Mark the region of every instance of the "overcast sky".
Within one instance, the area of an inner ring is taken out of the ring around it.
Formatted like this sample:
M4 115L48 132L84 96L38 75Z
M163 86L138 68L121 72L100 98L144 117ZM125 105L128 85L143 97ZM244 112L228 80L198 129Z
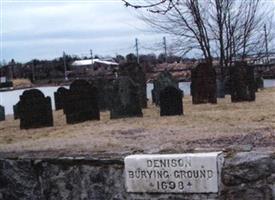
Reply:
M160 47L164 35L152 32L149 27L140 20L133 9L126 8L121 0L0 0L1 6L1 49L0 60L10 61L13 57L16 61L25 62L35 58L40 59L51 59L62 56L63 51L71 55L88 56L91 48L94 54L105 56L114 56L117 54L125 55L135 51L134 46L135 38L139 39L140 54L154 52L158 55L161 51L148 50L148 47L156 47L156 43ZM265 0L267 1L275 3L275 0ZM167 39L169 47L169 36Z
M34 1L2 0L2 56L1 60L9 61L13 58L17 61L25 62L34 58L43 59L50 59L61 56L64 50L66 53L81 56L88 56L91 48L94 54L98 54L103 56L120 54L124 55L134 51L134 46L135 38L138 38L140 43L140 53L149 53L144 47L154 46L157 42L161 42L163 35L151 33L148 27L140 20L137 17L133 10L125 7L123 3L119 0L74 0L54 0L38 0Z

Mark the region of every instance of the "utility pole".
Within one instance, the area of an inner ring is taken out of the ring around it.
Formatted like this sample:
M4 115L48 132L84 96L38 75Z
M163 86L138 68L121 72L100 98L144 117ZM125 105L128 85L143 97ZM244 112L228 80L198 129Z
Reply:
M138 40L136 37L135 42L136 54L137 60L138 65L139 63L139 53L138 44Z
M32 80L34 83L35 79L35 70L34 59L31 64L32 66Z
M67 72L66 59L66 55L64 51L63 52L63 56L64 70L64 79L67 80Z
M93 59L93 50L91 48L90 51L91 59Z
M267 32L266 27L266 23L264 26L265 40L265 48L266 52L265 52L267 61L267 65L269 63L269 59L268 46Z
M166 37L163 37L164 53L165 57L165 61L167 64L167 50Z

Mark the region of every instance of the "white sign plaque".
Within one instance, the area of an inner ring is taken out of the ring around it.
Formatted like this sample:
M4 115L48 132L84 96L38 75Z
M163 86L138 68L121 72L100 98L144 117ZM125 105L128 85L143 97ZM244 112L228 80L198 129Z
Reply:
M218 157L222 152L213 152L211 153L178 154L158 155L133 155L125 157L125 168L126 186L127 192L133 192L140 193L138 192L161 193L218 193L219 177L219 160L222 159Z

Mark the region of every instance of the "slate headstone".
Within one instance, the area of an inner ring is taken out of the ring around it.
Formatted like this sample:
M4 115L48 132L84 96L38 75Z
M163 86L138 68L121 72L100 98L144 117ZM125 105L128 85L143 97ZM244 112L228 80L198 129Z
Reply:
M121 118L134 117L143 117L142 110L139 99L139 93L138 86L130 77L126 76L122 76L120 77L114 81L112 93L112 100L111 115L111 119Z
M217 91L217 97L220 98L225 98L225 81L220 79L216 79Z
M263 89L264 87L264 80L262 76L260 75L262 74L257 74L255 78L255 83L256 91L260 90L258 89Z
M14 120L19 119L19 111L18 110L19 106L19 102L14 105L13 106L13 110Z
M234 102L251 101L255 101L256 96L255 95L256 88L255 85L254 75L254 71L253 67L247 65L247 63L243 62L235 62L235 64L231 67L230 68L230 73L231 87L230 85L231 93L231 101Z
M152 91L151 90L152 94L152 101L157 105L159 105L160 102L159 98L161 90L162 90L167 87L170 86L177 88L179 88L178 83L178 82L172 75L169 71L165 70L166 71L161 72L158 76L153 82L153 85L154 87Z
M20 121L20 128L23 129L37 128L53 126L53 117L52 112L51 101L50 97L45 97L43 93L40 90L36 89L30 89L32 90L27 90L23 92L23 93L20 97L19 105L18 106L18 110Z
M56 92L54 92L55 108L57 110L63 109L64 105L64 101L66 100L66 95L67 95L69 90L63 87L59 87Z
M165 116L182 115L183 113L183 106L182 102L183 94L182 90L176 88L171 86L168 86L160 92L160 116Z
M66 116L66 120L68 124L71 124L83 122L89 120L100 120L100 114L99 110L97 93L97 89L94 87L88 82L84 80L75 80L70 86L70 88L67 95L67 99L64 103L64 112Z
M200 63L195 67L197 68L192 69L191 76L191 90L192 100L193 104L212 103L217 103L217 96L216 91L217 93L216 80L216 74L215 70L212 66L211 64L205 63Z
M92 81L92 85L97 88L98 92L98 102L100 110L104 111L106 110L110 110L111 104L111 98L112 84L112 80L104 78L99 78Z
M134 62L128 62L123 65L120 66L120 75L123 76L129 76L138 86L138 90L140 103L142 107L143 108L147 108L147 94L146 90L147 86L146 75L144 71L140 65L138 63Z
M0 105L0 121L4 121L5 119L5 111L4 107Z

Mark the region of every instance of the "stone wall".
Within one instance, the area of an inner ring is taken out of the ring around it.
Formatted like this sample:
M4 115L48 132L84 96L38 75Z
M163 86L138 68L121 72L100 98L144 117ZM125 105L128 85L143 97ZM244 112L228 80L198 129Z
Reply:
M77 157L55 158L18 158L1 155L0 164L0 200L27 199L42 199L58 199L75 200L73 199L102 200L167 200L193 200L205 199L248 200L270 200L275 199L275 152L251 151L253 152L228 153L224 153L224 161L221 174L220 192L217 194L161 194L127 193L125 188L123 155L118 157L110 156L109 158L103 157Z

